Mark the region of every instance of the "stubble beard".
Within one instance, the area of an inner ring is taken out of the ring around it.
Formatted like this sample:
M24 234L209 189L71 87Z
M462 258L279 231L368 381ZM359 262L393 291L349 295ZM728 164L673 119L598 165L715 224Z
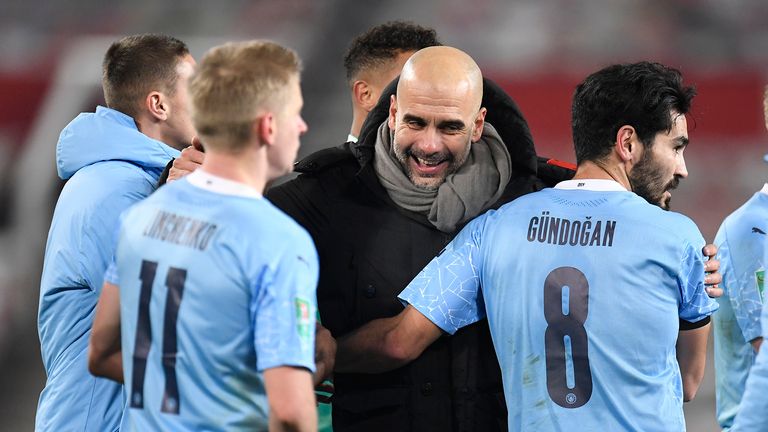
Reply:
M665 192L676 189L679 184L681 177L676 175L668 182L663 177L662 170L658 168L658 164L653 157L651 152L647 151L629 175L628 178L634 192L651 204L656 205L665 210L670 210L671 196L665 197Z

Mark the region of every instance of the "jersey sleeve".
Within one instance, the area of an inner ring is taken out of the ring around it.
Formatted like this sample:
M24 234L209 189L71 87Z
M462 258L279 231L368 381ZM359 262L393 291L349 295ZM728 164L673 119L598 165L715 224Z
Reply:
M277 264L271 268L266 269L259 279L254 282L254 293L251 311L254 322L254 340L257 356L257 367L259 371L281 366L289 366L302 367L315 372L314 349L316 314L316 290L319 268L317 254L309 237L305 232L299 241L278 252Z
M112 259L108 266L104 276L104 282L114 285L119 286L119 282L116 261L114 255Z
M768 349L763 348L758 352L754 366L750 370L746 385L746 389L733 425L732 431L763 431L768 430L768 399L765 395L765 391L768 386ZM768 308L763 308L762 313L762 327L768 330ZM768 336L764 330L763 337Z
M750 230L746 232L751 236L744 236L733 243L729 237L727 227L725 224L715 241L718 246L718 258L721 264L720 270L723 277L723 286L725 290L724 300L730 302L737 322L745 341L750 341L761 336L760 316L762 309L762 300L761 295L763 283L766 246L765 241L765 236L753 234Z
M419 273L399 295L401 301L414 307L436 325L449 334L453 334L461 328L483 319L486 315L481 290L481 279L480 275L483 264L481 242L486 219L486 214L472 221Z
M718 307L717 302L708 296L705 290L704 279L705 272L704 263L704 257L701 250L704 246L704 242L703 238L698 238L695 244L687 243L684 251L678 276L678 285L680 292L679 317L684 320L693 323L697 322L711 315Z

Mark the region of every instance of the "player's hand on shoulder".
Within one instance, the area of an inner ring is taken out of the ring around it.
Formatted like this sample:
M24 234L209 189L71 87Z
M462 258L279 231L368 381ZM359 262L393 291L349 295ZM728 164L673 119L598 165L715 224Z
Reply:
M182 150L180 156L174 160L170 170L167 182L175 181L191 173L201 166L205 156L202 146L198 138L195 137L191 146L189 146Z
M706 244L702 250L703 255L707 258L705 261L705 289L710 297L715 298L722 296L723 290L719 285L722 281L722 275L719 273L720 261L714 258L717 252L717 247L713 244Z

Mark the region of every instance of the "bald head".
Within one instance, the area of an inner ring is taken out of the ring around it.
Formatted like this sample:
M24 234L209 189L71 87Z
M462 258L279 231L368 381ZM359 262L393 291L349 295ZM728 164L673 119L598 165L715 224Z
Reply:
M460 95L468 97L474 110L479 110L482 99L483 80L480 69L474 60L464 52L456 48L445 46L436 46L422 49L418 51L406 62L401 73L397 90L398 98L404 92L415 86L426 90L426 87L438 94L447 96Z
M486 110L481 107L483 82L481 73L476 63L466 53L454 48L441 46L422 49L413 55L406 63L401 74L396 95L391 96L388 124L393 133L392 150L406 174L416 187L429 190L437 190L449 174L457 171L467 160L472 144L481 138Z

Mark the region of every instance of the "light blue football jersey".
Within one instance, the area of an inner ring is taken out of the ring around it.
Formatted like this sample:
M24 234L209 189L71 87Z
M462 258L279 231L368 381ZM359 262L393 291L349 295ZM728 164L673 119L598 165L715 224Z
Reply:
M281 366L302 367L314 372L314 344L318 259L312 240L305 230L253 190L198 170L186 178L166 186L124 214L114 263L106 275L107 280L119 286L124 377L128 403L123 422L124 430L267 430L268 406L263 379L263 370Z
M763 343L749 374L746 384L745 391L732 427L729 431L736 432L765 432L768 428L768 385L768 345ZM763 306L762 313L762 325L763 331L762 335L764 339L768 336L768 308Z
M726 431L731 427L738 411L749 372L755 359L755 351L749 341L761 336L760 318L764 286L765 254L768 244L768 184L724 220L715 238L723 281L724 295L718 299L720 310L713 317L715 357L717 418L721 427Z
M575 180L518 199L471 222L401 293L401 299L415 307L448 334L487 316L496 352L502 369L510 431L677 431L685 429L682 405L682 383L675 350L680 318L695 323L712 313L718 306L704 291L703 239L694 223L682 215L662 210L609 180Z

